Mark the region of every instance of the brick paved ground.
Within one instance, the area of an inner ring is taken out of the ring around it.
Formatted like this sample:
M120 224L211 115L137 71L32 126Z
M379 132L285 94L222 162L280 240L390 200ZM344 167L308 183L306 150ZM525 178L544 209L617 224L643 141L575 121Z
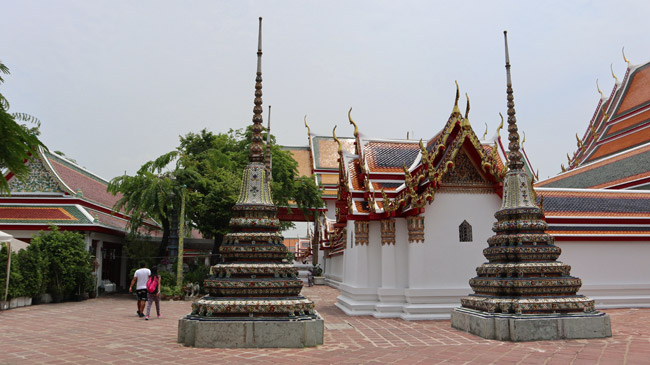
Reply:
M620 309L607 311L611 316L613 337L607 339L512 343L486 340L452 329L449 321L409 321L346 316L334 306L338 291L327 286L304 288L303 293L317 302L317 308L326 321L325 344L316 348L296 349L201 349L185 347L176 343L177 319L190 311L190 302L162 302L163 318L146 321L137 317L135 299L127 295L115 295L79 302L31 306L0 312L0 364L40 363L55 364L73 363L84 364L96 362L103 363L173 364L224 363L293 363L328 364L332 363L469 364L650 364L650 309Z

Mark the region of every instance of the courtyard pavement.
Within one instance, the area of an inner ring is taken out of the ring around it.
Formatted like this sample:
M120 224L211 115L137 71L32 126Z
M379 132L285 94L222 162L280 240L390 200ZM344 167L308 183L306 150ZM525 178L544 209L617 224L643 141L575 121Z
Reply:
M486 340L451 328L449 321L409 321L347 316L334 306L338 291L324 285L304 289L303 293L316 302L317 309L325 321L325 344L316 348L294 349L212 349L190 348L176 343L178 319L190 312L190 301L161 302L163 318L146 321L137 317L134 297L124 294L116 294L84 301L30 306L0 312L0 364L78 364L99 363L126 364L131 363L152 364L298 363L321 364L341 363L354 364L377 363L428 364L650 364L650 309L619 309L606 311L611 317L613 337L604 339L515 343Z

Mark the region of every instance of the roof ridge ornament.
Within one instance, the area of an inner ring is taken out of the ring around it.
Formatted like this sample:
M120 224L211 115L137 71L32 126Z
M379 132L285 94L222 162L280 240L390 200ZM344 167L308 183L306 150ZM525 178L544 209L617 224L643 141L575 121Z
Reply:
M630 62L626 57L624 51L624 45L622 48L622 53L624 61L627 63L628 67L629 70L630 67Z
M308 138L312 137L311 136L311 133L309 125L307 123L306 114L304 117L304 124L308 131Z
M458 106L458 102L460 97L459 86L457 81L455 80L456 89L456 93L455 98L454 105L452 113L452 115L456 114L461 115L461 114L460 110Z
M496 131L497 137L498 138L500 139L500 131L503 127L504 122L504 118L501 112L499 112L499 113L501 120L501 121Z
M601 100L604 101L608 98L603 94L603 93L599 87L599 81L600 80L596 79L597 90L598 92L601 96Z
M615 82L616 86L620 86L621 83L617 77L614 73L613 69L613 65L611 62L610 65L611 74L615 80Z
M508 138L509 142L508 161L508 166L510 170L519 170L523 168L522 156L520 150L518 129L516 123L514 98L513 93L511 77L508 45L507 38L507 31L504 31L505 51L507 82L507 91L508 123L508 130L509 134Z

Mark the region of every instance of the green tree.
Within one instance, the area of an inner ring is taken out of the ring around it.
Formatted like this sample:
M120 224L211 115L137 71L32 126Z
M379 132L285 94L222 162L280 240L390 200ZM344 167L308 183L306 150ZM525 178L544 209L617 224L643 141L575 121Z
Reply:
M9 187L4 173L2 173L5 169L21 179L26 178L30 171L28 167L24 162L28 159L35 155L39 146L44 146L38 137L38 129L40 122L33 116L23 113L9 113L10 104L6 98L0 92L0 194L9 193ZM8 67L0 61L0 85L4 83L3 74L10 74ZM29 128L25 125L16 122L21 121L32 123L37 126Z
M143 165L134 176L124 175L115 178L109 182L107 190L115 195L121 192L122 196L113 207L114 211L124 211L130 214L129 228L130 232L129 237L130 241L137 241L145 232L145 224L149 218L161 224L163 230L162 243L159 250L159 256L163 256L168 244L171 228L170 217L175 205L175 201L178 194L178 187L172 172L165 169L176 157L177 153L173 151Z
M54 296L64 297L74 294L80 294L88 289L92 284L93 263L89 252L85 248L85 242L81 234L69 231L59 231L57 226L51 226L49 232L41 231L33 238L30 244L35 246L46 260L43 276L49 292Z
M204 129L198 133L189 133L180 138L180 144L177 149L147 163L133 176L124 175L113 179L109 185L109 191L116 195L119 191L123 196L113 208L115 210L124 210L133 215L130 226L131 231L139 228L147 217L157 220L163 227L163 244L160 251L164 252L170 227L170 217L173 211L177 211L181 189L187 189L186 220L192 227L196 228L207 238L212 238L219 244L223 235L228 233L232 207L238 198L243 170L248 162L251 130L231 130L227 133L215 134ZM275 204L279 206L288 206L292 200L306 213L308 207L321 206L320 192L313 181L297 178L297 164L289 152L272 143L271 151L273 157L271 189ZM290 226L292 222L283 222L285 227ZM275 138L270 136L273 143Z

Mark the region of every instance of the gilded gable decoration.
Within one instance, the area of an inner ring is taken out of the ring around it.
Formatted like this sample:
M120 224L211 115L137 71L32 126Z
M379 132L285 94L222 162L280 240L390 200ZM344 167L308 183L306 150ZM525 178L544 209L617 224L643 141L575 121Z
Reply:
M395 244L396 240L395 239L395 223L394 219L385 219L380 221L381 227L381 239L382 245L389 244Z
M411 216L407 218L408 232L408 239L410 243L415 242L424 242L424 217L420 216Z
M355 221L354 223L355 229L354 233L355 239L355 245L366 245L370 242L368 241L369 233L369 225L368 221Z

